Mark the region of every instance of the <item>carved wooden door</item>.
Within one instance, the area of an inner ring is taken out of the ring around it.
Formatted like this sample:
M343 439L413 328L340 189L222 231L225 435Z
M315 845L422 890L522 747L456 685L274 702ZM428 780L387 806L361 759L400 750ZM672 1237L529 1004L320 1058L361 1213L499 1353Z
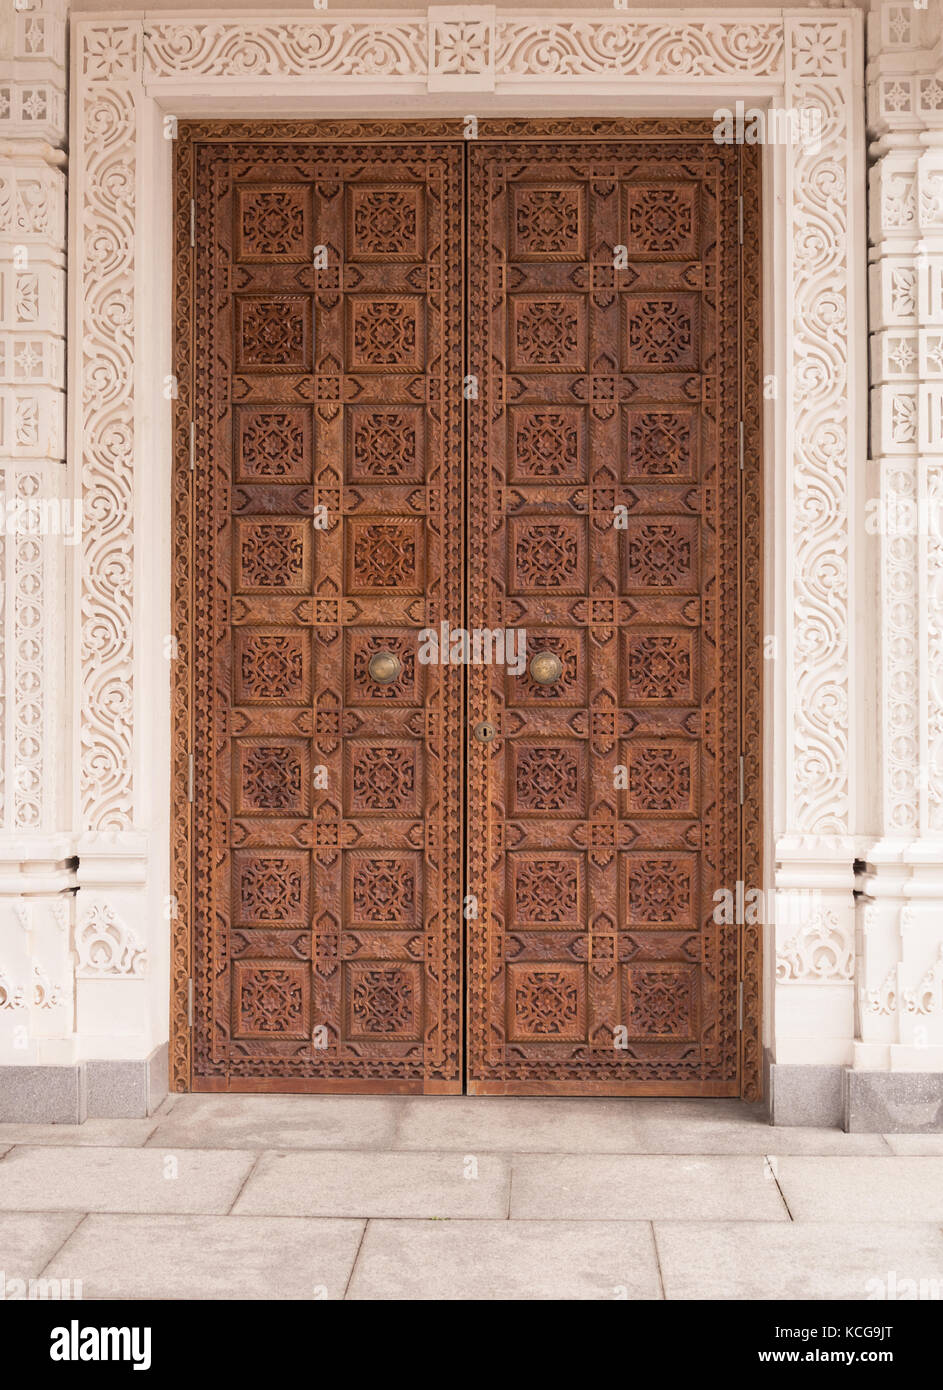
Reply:
M464 141L461 123L180 124L177 167L177 379L175 502L175 888L173 1073L175 1089L446 1092L471 1091L636 1094L758 1094L758 999L751 989L739 1027L740 980L758 981L759 929L713 921L714 893L759 880L759 623L758 262L741 258L737 213L755 245L759 211L755 154L711 142L709 122L481 121L478 140ZM526 668L422 660L420 634L441 627L525 632Z
M735 891L741 871L738 783L743 749L739 598L741 573L739 149L680 137L679 124L666 122L657 143L568 139L477 144L470 150L470 371L480 376L480 404L470 415L470 610L484 627L526 630L528 665L521 675L482 665L469 671L469 892L478 896L478 916L468 924L468 1078L473 1092L737 1094L739 1086L738 988L741 966L739 927L713 921L716 889Z
M192 687L183 694L193 705L193 1084L196 1090L460 1090L460 856L462 670L418 663L418 632L461 617L462 422L463 151L458 143L232 140L222 128L194 126L184 131L177 200L194 204L192 379L184 347L180 380L192 381L195 466L177 511L194 526Z

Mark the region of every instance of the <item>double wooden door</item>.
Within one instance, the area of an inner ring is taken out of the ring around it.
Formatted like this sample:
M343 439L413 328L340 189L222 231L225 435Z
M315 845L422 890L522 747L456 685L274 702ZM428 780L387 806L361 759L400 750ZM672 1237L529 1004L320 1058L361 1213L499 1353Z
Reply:
M755 868L758 787L759 534L756 369L758 274L753 252L758 222L756 169L737 146L715 144L703 122L483 122L476 140L446 121L420 124L192 125L181 128L177 164L177 463L175 471L175 1086L205 1090L757 1094L758 939L723 906Z

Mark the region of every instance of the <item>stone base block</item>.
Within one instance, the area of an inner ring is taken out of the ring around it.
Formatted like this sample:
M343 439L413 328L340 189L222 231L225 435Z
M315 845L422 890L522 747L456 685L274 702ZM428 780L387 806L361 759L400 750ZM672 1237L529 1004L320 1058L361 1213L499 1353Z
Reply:
M817 1065L779 1064L772 1062L769 1068L767 1098L770 1120L773 1125L824 1128L841 1128L843 1120L842 1095L842 1076L845 1069L839 1065Z
M859 1071L847 1069L844 1076L844 1127L848 1132L927 1133L943 1132L943 1072L917 1072Z
M125 1060L91 1060L71 1066L0 1066L0 1123L47 1123L80 1124L87 1118L142 1118L154 1112L167 1094L168 1046L163 1043L147 1059Z

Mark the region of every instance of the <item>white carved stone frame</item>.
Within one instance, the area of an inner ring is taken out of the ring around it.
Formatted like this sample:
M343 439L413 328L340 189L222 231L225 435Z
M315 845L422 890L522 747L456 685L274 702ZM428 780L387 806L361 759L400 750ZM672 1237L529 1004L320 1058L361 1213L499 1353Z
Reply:
M76 823L81 882L131 927L152 978L137 1056L167 1037L170 714L168 652L170 563L171 181L173 118L712 114L718 107L814 107L821 117L821 147L773 144L764 149L764 372L770 383L765 408L767 707L765 713L766 884L819 890L819 914L797 939L794 925L768 930L764 1017L768 1043L775 1025L777 1060L847 1062L854 1033L852 867L861 815L855 769L867 759L860 672L867 645L853 639L862 569L857 551L866 446L863 34L858 12L824 9L652 12L604 9L574 18L477 6L329 17L307 9L278 17L193 11L76 16L72 28L70 447L75 489L84 500L85 534L74 589ZM793 1029L797 986L806 989L802 1026Z

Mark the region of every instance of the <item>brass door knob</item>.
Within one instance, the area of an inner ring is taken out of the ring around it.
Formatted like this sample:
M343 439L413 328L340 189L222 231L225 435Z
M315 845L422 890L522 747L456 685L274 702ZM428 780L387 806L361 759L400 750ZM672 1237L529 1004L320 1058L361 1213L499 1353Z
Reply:
M400 675L402 671L402 661L395 653L385 650L373 652L368 663L368 673L371 680L378 684L389 684L394 682Z
M535 654L529 665L529 672L532 679L542 685L550 685L559 680L563 673L563 664L556 652L545 650Z

